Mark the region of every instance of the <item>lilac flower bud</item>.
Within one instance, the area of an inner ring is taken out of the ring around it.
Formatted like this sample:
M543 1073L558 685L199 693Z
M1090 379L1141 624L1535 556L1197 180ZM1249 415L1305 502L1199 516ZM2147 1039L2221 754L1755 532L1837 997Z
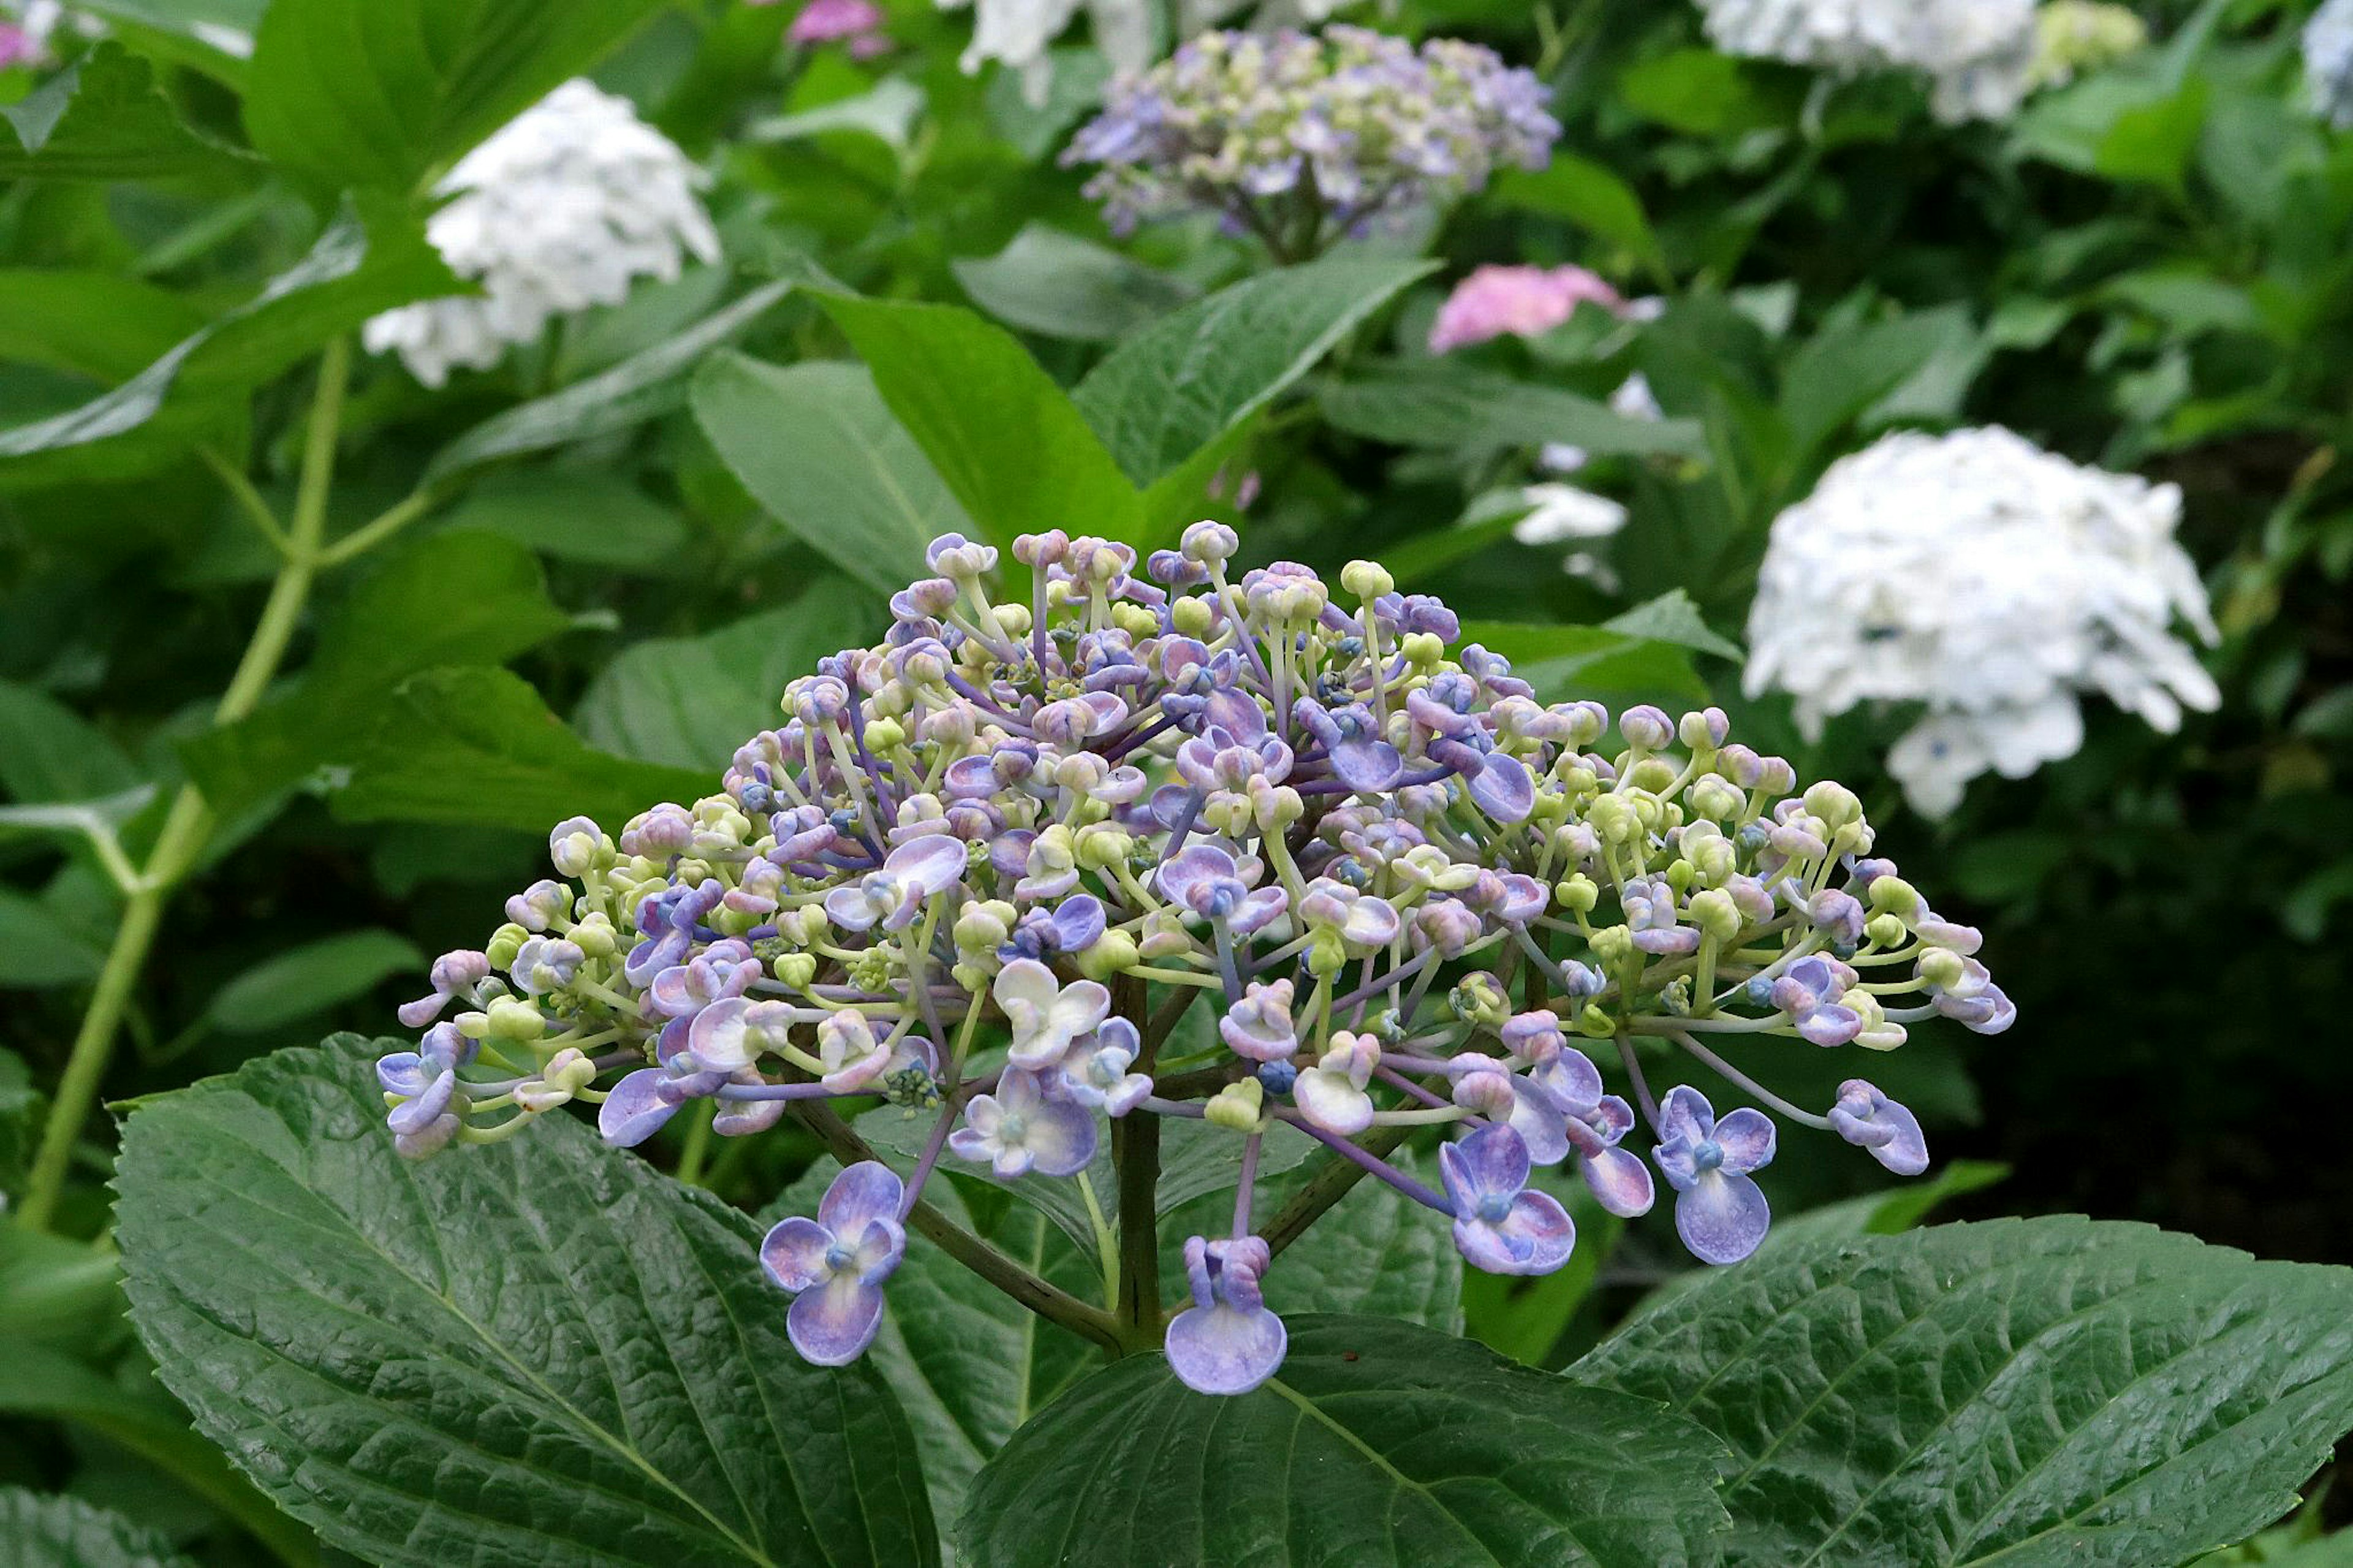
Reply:
M1929 1159L1923 1133L1914 1114L1865 1080L1851 1079L1841 1083L1838 1099L1828 1114L1830 1121L1843 1139L1867 1150L1886 1168L1901 1175L1918 1175L1927 1169Z
M1630 746L1639 751L1659 751L1670 744L1675 736L1674 727L1664 712L1653 706L1645 704L1630 709L1620 716L1619 726L1620 733Z
M1194 1305L1170 1321L1164 1346L1172 1369L1187 1386L1204 1394L1242 1394L1261 1385L1279 1369L1287 1348L1287 1333L1278 1317L1265 1307L1259 1284L1272 1258L1268 1243L1257 1237L1212 1243L1197 1235L1185 1242L1184 1258Z
M1231 558L1239 551L1239 537L1232 528L1211 520L1205 520L1187 527L1181 538L1180 548L1185 559L1206 565L1218 565Z
M1070 536L1059 528L1039 532L1018 535L1014 542L1013 551L1016 560L1039 571L1061 563L1071 548Z
M972 581L995 569L997 563L997 552L994 547L968 541L961 534L948 532L933 541L926 551L926 563L937 575L962 583Z
M564 917L571 903L571 890L563 884L543 879L520 894L512 896L505 902L505 913L510 921L533 932L545 931L556 921Z
M560 876L576 879L586 875L597 864L600 856L609 856L612 847L593 820L577 816L559 824L550 834L549 844L551 862Z
M1298 1041L1292 1011L1294 992L1292 981L1282 978L1270 983L1251 982L1240 1001L1235 1002L1219 1026L1221 1038L1238 1054L1261 1063L1287 1059L1297 1050Z

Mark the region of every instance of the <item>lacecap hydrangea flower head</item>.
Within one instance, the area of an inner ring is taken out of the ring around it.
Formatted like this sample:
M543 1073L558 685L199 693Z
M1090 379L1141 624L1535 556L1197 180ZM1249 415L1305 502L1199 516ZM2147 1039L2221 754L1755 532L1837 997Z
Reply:
M1872 700L1921 702L1926 712L1888 753L1888 767L1917 810L1938 816L1957 807L1969 781L1989 770L2017 778L2076 752L2084 737L2080 696L2096 691L2168 733L2179 727L2184 707L2210 711L2220 703L2216 684L2171 627L2184 619L2209 643L2218 636L2195 565L2174 538L2182 502L2178 488L2075 465L1997 426L1937 436L1902 432L1832 466L1810 497L1776 520L1751 612L1746 686L1753 696L1776 687L1792 692L1800 726L1817 735L1826 719Z
M2025 97L2039 47L2034 0L1699 0L1710 40L1726 54L1779 60L1848 77L1876 71L1909 71L1929 79L1934 113L1947 123L2010 118Z
M718 237L696 194L706 178L675 144L639 121L629 102L578 79L559 87L465 156L435 188L448 200L428 219L427 237L456 274L480 284L480 294L411 304L367 321L362 338L371 353L396 352L420 382L439 387L454 366L489 369L516 345L538 341L550 321L598 306L622 303L638 279L676 279L687 257L715 263L720 254Z
M1109 89L1104 111L1078 132L1062 162L1103 165L1085 188L1117 233L1146 221L1203 212L1218 214L1229 233L1256 235L1282 262L1306 259L1343 236L1363 233L1409 210L1480 189L1498 167L1543 167L1561 128L1544 109L1547 91L1531 72L1509 67L1485 47L1440 37L1419 45L1356 26L1334 24L1318 34L1213 32L1196 37L1148 72L1122 76Z
M1968 927L1946 920L1882 858L1855 795L1731 741L1723 713L1545 701L1440 605L1358 561L1332 584L1289 562L1236 573L1234 531L1206 521L1143 563L1126 545L1047 531L1014 542L1027 596L1000 595L997 550L950 534L930 547L931 574L896 595L885 640L833 656L786 690L781 726L749 740L710 797L646 810L614 837L576 817L551 835L553 877L518 893L485 949L446 953L403 1020L424 1038L379 1064L393 1134L408 1154L510 1138L568 1100L594 1103L607 1140L635 1145L687 1106L710 1101L721 1135L754 1134L792 1113L832 1132L845 1166L812 1215L781 1222L761 1249L801 1354L838 1364L871 1343L910 1232L938 1220L919 1196L943 1158L1011 1182L1084 1181L1110 1124L1185 1121L1231 1148L1233 1224L1186 1242L1187 1298L1174 1313L1146 1282L1140 1325L1193 1388L1233 1394L1262 1384L1283 1357L1281 1252L1320 1208L1266 1220L1255 1197L1263 1143L1293 1140L1430 1209L1473 1266L1505 1274L1546 1273L1571 1257L1576 1228L1535 1172L1567 1163L1611 1214L1643 1215L1663 1177L1683 1241L1712 1264L1746 1258L1766 1236L1776 1120L1831 1131L1906 1174L1928 1163L1917 1121L1858 1073L1820 1110L1792 1105L1717 1054L1730 1041L1789 1052L1883 1052L1936 1015L1992 1033L2013 1017ZM830 1107L881 1097L929 1127L904 1170L876 1157ZM1155 1138L1121 1141L1122 1247L1135 1191L1150 1260ZM1388 1158L1413 1135L1441 1140L1435 1188ZM1173 1031L1193 1007L1215 1019L1189 1057L1172 1058ZM1737 1108L1673 1079L1686 1064L1706 1071Z

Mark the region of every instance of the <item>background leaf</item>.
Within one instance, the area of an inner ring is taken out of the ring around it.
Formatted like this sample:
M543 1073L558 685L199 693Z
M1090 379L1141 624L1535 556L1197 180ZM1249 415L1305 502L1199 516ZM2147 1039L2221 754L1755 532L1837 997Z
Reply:
M1026 224L995 257L958 258L951 264L955 279L976 303L1006 324L1048 336L1084 342L1107 342L1145 326L1193 300L1197 290L1179 279L1113 250L1039 223Z
M110 39L46 80L18 102L0 106L0 118L10 125L14 138L0 141L0 179L122 180L184 176L234 168L240 160L237 153L195 132L155 89L153 69L148 62Z
M1736 1522L1732 1560L1778 1568L1838 1564L2099 1564L2147 1568L2247 1536L2279 1516L2353 1418L2353 1270L2263 1262L2143 1226L2068 1218L1941 1226L1895 1237L1826 1242L1722 1272L1633 1323L1572 1369L1573 1376L1668 1402L1725 1439L1738 1460L1724 1495Z
M906 1419L871 1371L809 1368L784 1342L782 1299L759 1278L751 1220L665 1178L560 1114L531 1131L532 1148L465 1149L427 1164L402 1161L386 1137L368 1058L394 1044L339 1036L323 1048L281 1052L136 1112L128 1125L119 1181L121 1237L133 1317L167 1386L286 1509L363 1559L385 1565L477 1563L925 1563L937 1560Z
M14 1568L195 1568L192 1561L174 1551L165 1537L116 1514L69 1497L42 1497L18 1488L0 1489L0 1556Z
M984 1568L1125 1566L1136 1563L1311 1564L1531 1563L1675 1568L1716 1562L1724 1517L1712 1489L1720 1451L1707 1435L1646 1403L1516 1368L1473 1343L1393 1321L1308 1314L1287 1318L1290 1349L1276 1381L1241 1397L1210 1398L1186 1390L1158 1355L1132 1356L1089 1378L1022 1428L981 1474L957 1536L965 1559Z
M282 1026L365 994L392 974L424 972L427 958L409 939L389 931L364 930L326 937L282 951L236 977L215 994L206 1015L213 1026L234 1033L257 1033Z
M1395 445L1475 453L1561 442L1581 447L1593 456L1645 455L1703 456L1704 447L1697 424L1682 419L1643 420L1619 415L1599 402L1554 387L1495 373L1446 365L1412 364L1390 368L1348 381L1324 384L1317 393L1318 407L1334 426L1346 433Z

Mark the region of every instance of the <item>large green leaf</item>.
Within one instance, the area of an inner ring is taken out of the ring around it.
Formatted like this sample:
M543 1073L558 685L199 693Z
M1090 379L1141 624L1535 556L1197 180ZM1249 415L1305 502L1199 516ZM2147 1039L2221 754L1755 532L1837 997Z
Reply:
M1132 531L1140 503L1135 491L1072 402L1010 333L970 311L949 305L884 300L832 293L820 296L825 309L870 367L882 398L965 510L992 542L1006 547L1017 533L1051 528L1124 538Z
M1179 278L1048 226L1035 222L1026 225L1000 252L992 257L958 259L950 264L956 279L973 300L992 315L1012 326L1048 336L1087 342L1108 342L1144 326L1194 299L1196 290Z
M41 901L0 887L0 986L28 989L79 984L95 978L104 962L104 953L98 946L62 921Z
M821 1370L802 1363L785 1340L783 1299L761 1279L750 1218L670 1181L561 1115L508 1144L409 1163L392 1151L368 1058L392 1044L339 1036L324 1048L282 1052L136 1111L126 1127L120 1174L119 1229L133 1318L166 1383L265 1490L338 1547L388 1568L478 1564L923 1564L937 1557L906 1417L871 1369Z
M301 263L269 281L259 295L182 341L123 384L72 410L0 433L0 463L10 483L22 485L96 475L109 477L144 471L184 452L190 443L240 418L246 395L376 313L419 299L461 292L464 287L427 241L417 217L395 205L368 200L349 210L323 234Z
M251 1033L278 1027L366 994L393 974L424 972L427 956L407 938L385 930L361 930L322 938L279 952L233 979L214 995L206 1017L215 1026L236 1033Z
M924 546L941 532L970 531L971 521L907 431L886 406L866 368L847 363L808 362L784 368L729 352L707 359L692 384L692 406L705 435L739 480L774 518L841 569L880 592L892 594L923 574Z
M1565 219L1619 247L1653 268L1662 271L1666 264L1658 240L1635 191L1607 166L1556 149L1547 166L1540 171L1510 170L1495 180L1491 198L1500 204Z
M586 741L620 755L684 767L708 768L715 776L753 734L781 723L779 700L789 679L812 672L818 659L867 639L884 612L874 595L837 579L820 578L793 602L750 616L702 637L643 641L627 649L598 673L573 716Z
M784 298L795 285L780 280L755 289L684 331L593 376L554 394L505 411L472 429L435 456L427 472L427 480L438 480L491 459L545 450L627 429L682 406L687 399L687 377L710 352L738 335Z
M966 1560L981 1568L1125 1568L1134 1563L1251 1564L1258 1568L1469 1564L1672 1568L1718 1562L1725 1515L1713 1489L1722 1451L1707 1434L1646 1402L1517 1368L1472 1342L1382 1320L1302 1314L1288 1320L1289 1352L1275 1381L1238 1398L1204 1397L1183 1387L1160 1356L1131 1356L1076 1386L1021 1429L981 1474L956 1537Z
M528 549L492 534L452 530L420 539L387 554L322 626L317 652L298 684L236 724L201 732L180 743L183 760L216 810L232 815L260 803L323 767L349 763L368 744L393 689L407 677L438 666L501 663L568 628L571 619L548 598L541 567Z
M1597 456L1660 454L1695 457L1704 454L1700 426L1688 419L1646 420L1620 416L1599 402L1554 387L1490 372L1425 363L1396 365L1358 379L1323 385L1317 402L1328 421L1345 433L1402 446L1478 453L1555 442L1571 444Z
M0 681L0 789L16 801L29 803L76 801L114 795L138 784L141 776L129 757L111 737L47 694L13 682Z
M244 159L194 132L155 89L153 67L115 42L108 40L16 103L0 107L14 135L0 138L0 178L120 180L180 176L232 167Z
M43 365L110 384L132 376L206 323L206 312L181 296L137 279L95 270L11 268L0 270L0 297L9 300L12 309L0 314L0 360Z
M1129 479L1139 487L1149 486L1210 445L1301 377L1357 323L1436 265L1419 260L1341 256L1238 283L1159 321L1119 344L1080 384L1074 400Z
M564 817L586 814L612 829L659 801L693 801L717 786L711 773L620 758L588 745L552 713L535 689L505 670L457 667L417 675L397 689L353 760L349 779L331 797L336 815L353 821L399 820L543 831Z
M2067 1217L1940 1226L1897 1237L1828 1241L1722 1272L1632 1324L1571 1370L1574 1376L1668 1402L1725 1438L1738 1460L1725 1494L1737 1524L1733 1560L1777 1568L1906 1564L2153 1568L2247 1536L2281 1515L2353 1419L2353 1271L2265 1262L2142 1226Z
M629 477L600 469L540 467L518 468L482 477L443 518L444 526L494 533L549 558L579 562L622 572L669 574L692 570L689 531L678 510L648 495Z
M253 144L280 165L310 174L327 189L375 186L406 193L548 91L594 63L615 43L661 7L662 0L574 0L554 6L538 0L272 0L258 33L244 112Z
M15 1568L194 1568L193 1561L176 1552L164 1536L120 1515L70 1497L39 1495L16 1488L0 1489L0 1558Z

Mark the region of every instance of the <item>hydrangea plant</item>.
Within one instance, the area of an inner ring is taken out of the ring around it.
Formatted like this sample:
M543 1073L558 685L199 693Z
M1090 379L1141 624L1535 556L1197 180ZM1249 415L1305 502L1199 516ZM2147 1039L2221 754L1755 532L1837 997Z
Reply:
M1356 561L1335 587L1294 563L1233 574L1234 531L1205 521L1141 564L1127 545L1050 531L1015 542L1027 601L992 584L999 552L953 533L936 540L881 646L841 651L786 689L783 724L747 742L712 795L651 807L610 837L585 817L554 829L551 878L514 896L485 949L446 953L402 1019L424 1039L378 1064L393 1136L408 1154L511 1138L567 1101L594 1102L607 1141L635 1145L692 1101L712 1100L717 1132L747 1136L797 1113L824 1131L847 1163L812 1216L784 1219L760 1249L803 1357L839 1365L871 1343L925 1184L944 1157L1021 1181L1069 1180L1092 1164L1108 1123L1120 1180L1119 1227L1093 1219L1126 1313L1116 1322L988 1255L983 1269L1044 1312L1109 1342L1162 1342L1179 1377L1203 1394L1246 1393L1282 1363L1279 1255L1345 1186L1270 1217L1254 1194L1264 1142L1303 1139L1437 1215L1469 1263L1495 1274L1546 1274L1573 1255L1576 1226L1533 1170L1568 1163L1609 1214L1645 1215L1663 1176L1682 1240L1709 1264L1746 1258L1766 1237L1775 1121L1831 1131L1907 1175L1928 1164L1917 1120L1860 1075L1819 1111L1786 1100L1718 1053L1729 1042L1778 1039L1788 1050L1898 1048L1912 1025L1940 1016L1992 1034L2014 1017L1968 927L1947 921L1883 858L1854 794L1731 740L1724 714L1545 701L1439 603ZM1191 1305L1164 1322L1152 1236L1158 1123L1198 1121L1231 1134L1231 1232L1185 1242ZM832 1109L879 1096L929 1121L921 1154L902 1179ZM1389 1159L1416 1133L1445 1136L1435 1190ZM1217 1014L1213 1045L1172 1058L1175 1027L1197 1005ZM1718 1115L1687 1066L1756 1102Z

